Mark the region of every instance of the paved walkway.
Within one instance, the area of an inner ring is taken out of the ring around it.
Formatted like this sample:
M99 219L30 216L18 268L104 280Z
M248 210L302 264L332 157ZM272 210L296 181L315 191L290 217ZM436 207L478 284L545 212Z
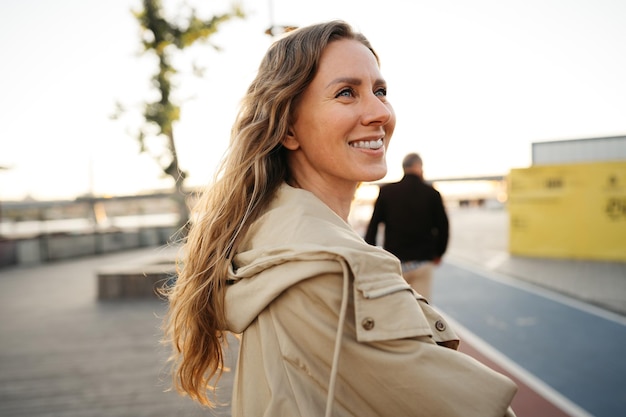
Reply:
M34 417L43 416L74 417L140 417L205 416L209 414L188 400L166 391L170 381L165 363L166 351L160 344L160 318L165 311L164 304L156 299L101 302L96 301L96 271L106 266L149 261L162 253L156 249L141 249L124 253L28 267L0 270L0 416L11 417L15 416ZM229 416L229 407L221 407L214 415ZM224 379L228 394L228 379Z
M132 263L148 263L156 257L168 256L162 249L142 249L123 253L36 266L0 270L0 416L128 417L141 416L230 416L228 405L218 408L212 413L171 392L164 392L169 385L169 376L164 364L167 350L159 345L161 317L165 310L164 304L156 299L101 302L96 301L96 272L102 268ZM617 416L626 408L626 371L619 351L624 344L624 317L539 288L511 277L535 269L540 262L528 261L527 268L518 267L514 274L503 274L503 268L519 260L506 256L502 212L470 210L451 213L453 235L449 256L436 273L433 303L455 322L464 340L462 350L509 374L519 383L521 389L514 403L518 417ZM626 275L614 276L610 267L602 276L591 276L595 283L614 281L616 286L602 291L604 299L616 300L618 308L626 293L620 285ZM555 281L575 284L569 276L567 268L555 268L551 274ZM221 382L220 400L228 402L232 381L230 373Z
M474 356L476 350L483 356L481 360L491 365L497 364L521 386L522 390L513 403L514 409L522 415L538 417L579 416L614 416L626 408L626 362L623 358L623 348L626 344L626 318L503 276L448 262L440 268L434 288L434 304L449 317L453 318L465 344L469 344L468 353ZM560 410L561 414L547 408L547 403Z
M436 271L432 302L455 322L464 341L460 348L513 378L521 388L513 404L518 416L548 417L567 416L612 416L621 414L626 407L626 362L623 358L623 347L626 343L626 263L616 263L557 260L515 257L508 254L508 219L506 211L470 208L450 211L451 241L444 265Z

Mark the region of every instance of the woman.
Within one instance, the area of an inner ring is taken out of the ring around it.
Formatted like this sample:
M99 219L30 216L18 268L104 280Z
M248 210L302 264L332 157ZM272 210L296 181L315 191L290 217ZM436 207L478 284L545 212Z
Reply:
M232 416L481 416L513 416L509 405L516 389L514 383L454 349L459 341L447 324L402 278L399 261L387 252L367 244L346 224L351 202L359 182L379 180L386 174L385 153L395 126L395 115L386 97L386 84L380 72L378 57L367 40L344 23L337 21L298 29L271 45L242 103L241 110L233 128L229 152L213 185L202 196L186 243L178 279L169 296L170 307L165 325L167 338L173 345L174 376L177 389L210 406L206 393L210 379L223 369L223 344L228 331L242 335L232 399Z

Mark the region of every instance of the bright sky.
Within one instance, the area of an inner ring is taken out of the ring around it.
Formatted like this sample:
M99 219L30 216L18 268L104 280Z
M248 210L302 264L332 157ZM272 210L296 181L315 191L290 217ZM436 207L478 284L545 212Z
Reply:
M388 155L389 181L401 177L400 161L407 152L421 152L428 178L501 174L531 164L531 143L537 141L626 135L626 2L621 0L315 0L243 0L248 19L229 22L213 40L224 51L202 50L198 59L207 69L204 80L182 76L179 97L184 101L181 120L174 128L182 167L190 173L188 185L202 185L210 179L226 147L237 106L271 40L264 32L271 22L298 26L338 18L348 21L368 37L379 54L398 122ZM0 171L0 200L19 199L29 196L42 199L71 198L92 191L97 194L128 194L171 185L148 154L140 155L132 131L138 118L129 116L119 121L109 120L117 100L135 109L149 94L150 60L139 57L139 29L129 10L139 8L140 0L19 0L0 0L0 165L11 169ZM221 13L229 3L225 0L187 0L191 4L204 6L209 13ZM167 7L178 1L163 0Z

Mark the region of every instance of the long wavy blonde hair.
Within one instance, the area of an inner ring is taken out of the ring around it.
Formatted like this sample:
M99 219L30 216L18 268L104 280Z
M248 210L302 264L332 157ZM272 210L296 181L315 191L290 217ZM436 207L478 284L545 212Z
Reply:
M171 360L174 386L179 393L187 395L205 405L215 405L207 396L210 382L221 376L224 368L224 350L226 343L226 327L224 301L229 264L249 226L266 208L281 184L288 179L289 174L282 142L291 126L295 104L315 76L322 53L329 43L341 39L352 39L363 43L378 58L367 39L341 20L296 29L277 41L269 48L260 65L257 74L242 101L239 112L231 132L230 146L212 184L204 191L193 211L191 226L178 263L176 284L165 291L170 306L163 323L165 335L164 341L172 346Z

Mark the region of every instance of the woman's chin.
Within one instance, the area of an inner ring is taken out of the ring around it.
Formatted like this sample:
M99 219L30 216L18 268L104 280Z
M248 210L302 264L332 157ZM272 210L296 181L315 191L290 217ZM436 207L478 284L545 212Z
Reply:
M360 181L365 182L370 182L377 181L383 178L384 178L387 173L387 169L386 164L377 168L370 169L364 176L364 178Z

